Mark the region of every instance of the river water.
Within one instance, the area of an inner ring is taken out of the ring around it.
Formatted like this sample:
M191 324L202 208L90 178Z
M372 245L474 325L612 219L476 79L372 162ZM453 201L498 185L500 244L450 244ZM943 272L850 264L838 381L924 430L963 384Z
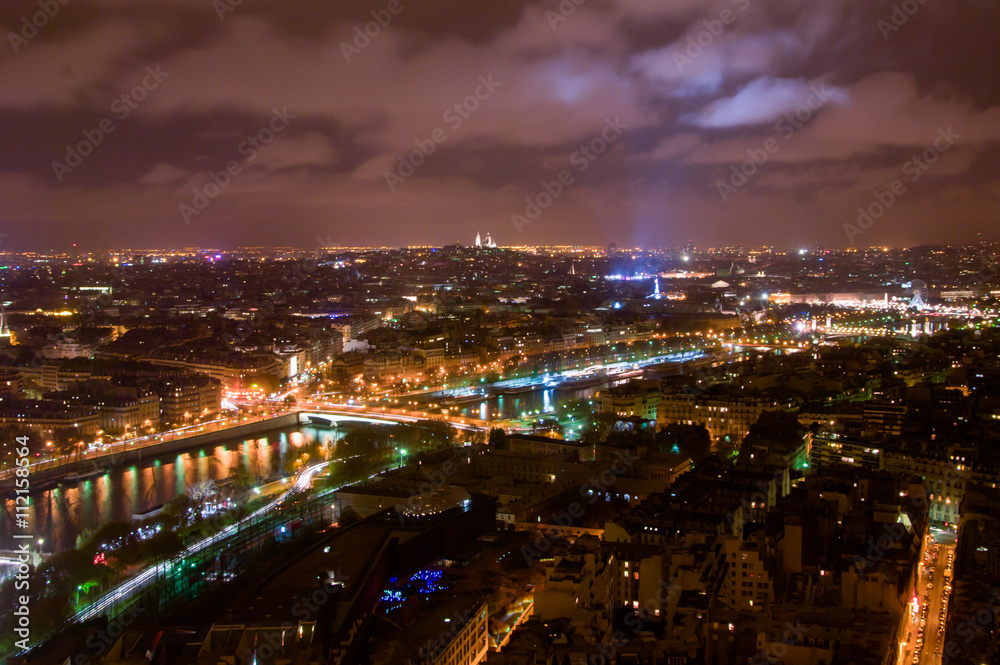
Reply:
M265 478L281 475L285 460L300 455L299 449L313 442L334 443L345 434L344 430L300 426L277 430L245 439L235 438L179 454L160 457L127 466L116 467L104 475L71 484L61 484L52 489L32 494L29 518L31 531L37 539L43 539L42 551L50 552L74 547L78 535L86 529L93 529L111 520L130 520L133 514L144 512L167 502L201 481L226 479L232 468L242 463L253 474ZM0 549L14 550L13 528L14 500L3 499L3 512L0 516Z
M539 389L512 394L502 394L479 399L464 399L457 403L445 402L447 404L455 404L458 408L458 415L485 420L503 420L530 417L540 418L545 417L552 418L558 416L558 409L572 402L593 400L596 393L614 384L609 382L577 390ZM426 397L423 402L430 401ZM440 401L440 397L433 400Z

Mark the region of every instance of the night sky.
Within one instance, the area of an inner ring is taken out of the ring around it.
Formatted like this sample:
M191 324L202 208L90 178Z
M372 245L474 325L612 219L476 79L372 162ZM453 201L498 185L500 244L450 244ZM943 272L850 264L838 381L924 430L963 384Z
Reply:
M0 230L4 249L155 247L470 244L479 230L503 245L538 244L701 245L852 246L963 243L1000 238L1000 4L995 0L562 0L376 0L372 2L214 0L3 0L0 6Z

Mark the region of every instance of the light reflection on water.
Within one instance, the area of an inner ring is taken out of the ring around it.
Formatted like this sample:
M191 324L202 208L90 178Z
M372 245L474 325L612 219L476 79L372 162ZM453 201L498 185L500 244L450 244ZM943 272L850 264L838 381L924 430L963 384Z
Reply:
M554 413L557 408L573 401L592 400L598 391L606 388L608 384L576 390L541 389L510 395L499 395L480 400L462 402L459 406L459 415L486 420L488 416L498 419L506 419L517 418L524 414L541 416Z
M141 513L167 502L201 480L223 480L240 461L254 475L265 477L279 475L289 453L297 457L299 447L317 441L324 444L334 443L346 433L342 430L301 426L293 429L276 430L265 435L243 440L234 439L184 453L116 468L104 475L81 481L75 485L63 484L49 490L31 495L30 532L37 538L45 539L45 551L74 547L79 534L84 530L112 520L129 520L134 513ZM0 549L14 549L13 531L14 500L3 499L3 513L0 517Z

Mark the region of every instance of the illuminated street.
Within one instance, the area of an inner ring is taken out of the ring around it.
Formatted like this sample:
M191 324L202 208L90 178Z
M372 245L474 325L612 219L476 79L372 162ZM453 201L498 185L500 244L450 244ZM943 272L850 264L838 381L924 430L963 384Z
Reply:
M955 545L933 542L927 549L927 555L920 567L920 574L916 589L918 594L918 609L915 616L911 613L911 619L903 650L903 664L910 663L917 665L941 665L944 643L948 596L951 589L951 558L954 554Z

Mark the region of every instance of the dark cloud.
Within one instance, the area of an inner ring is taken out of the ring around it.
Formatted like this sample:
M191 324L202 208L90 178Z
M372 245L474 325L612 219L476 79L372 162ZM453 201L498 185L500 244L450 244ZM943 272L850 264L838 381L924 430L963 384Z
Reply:
M867 243L961 242L993 229L1000 204L1000 7L990 0L956 2L683 0L433 2L412 0L336 3L314 0L279 3L245 0L220 13L211 0L165 0L155 3L71 0L41 20L38 1L9 0L0 5L0 81L0 211L10 247L91 243L94 247L280 244L314 245L317 236L349 244L467 243L477 230L490 231L502 243L601 243L846 244L843 226L876 190L899 178L912 158L932 149L941 130L957 136L863 239ZM517 230L510 219L563 170L571 170L572 182L534 222ZM186 221L179 209L234 159L241 168L204 210ZM250 161L239 146L266 129L276 107L295 117ZM114 127L69 173L54 165L106 120ZM615 118L628 129L592 160L576 161L582 146L600 147L605 123ZM767 156L733 192L720 192L747 159ZM400 174L401 158L415 169L390 188L385 173ZM126 114L120 100L145 84ZM159 68L166 77L149 88L149 68Z

